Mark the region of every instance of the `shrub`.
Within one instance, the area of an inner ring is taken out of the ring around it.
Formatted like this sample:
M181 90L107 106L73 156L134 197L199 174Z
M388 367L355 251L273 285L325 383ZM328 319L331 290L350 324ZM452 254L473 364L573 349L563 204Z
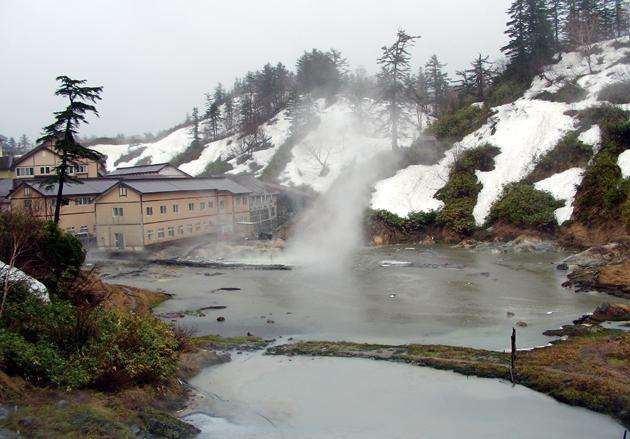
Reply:
M553 228L556 224L554 212L557 209L564 206L564 202L555 200L553 196L548 192L535 189L533 185L522 183L512 183L505 187L501 196L492 206L489 215L489 223L493 224L500 221L520 227L527 228Z
M80 272L80 269L85 259L85 253L79 239L71 234L61 230L57 225L52 222L46 222L43 228L44 233L43 240L41 244L42 258L46 263L50 273L49 276L39 276L38 278L48 287L54 290L59 288L60 283L74 281Z
M587 96L587 91L576 83L571 82L567 82L559 89L553 93L545 91L536 96L536 99L555 102L574 103L584 100Z
M574 167L585 167L593 154L593 150L591 146L584 143L579 140L579 132L570 132L563 137L554 148L536 159L534 169L527 178L525 182L533 183L544 179L558 173Z
M403 218L394 213L384 210L368 211L368 223L372 225L376 223L380 223L405 233L415 232L424 230L437 223L438 212L434 211L424 212L412 212L408 214L407 218Z
M626 121L630 118L630 112L626 111L619 107L608 104L604 104L587 108L579 112L578 117L580 120L581 127L585 129L593 125L598 124L603 132L609 127L614 126Z
M598 93L598 100L602 101L606 101L615 104L625 104L630 103L630 80L626 80L626 81L614 83L606 86Z
M459 154L454 161L453 170L456 172L474 172L475 170L479 170L485 172L491 171L494 167L494 158L501 152L499 148L493 145L487 143L477 147L465 150Z
M37 385L50 385L67 388L76 388L89 386L113 388L148 382L163 382L175 372L178 355L177 350L178 342L169 326L151 316L130 315L96 308L77 308L68 301L52 297L51 303L42 303L17 285L9 297L6 309L0 321L0 363L9 373L18 374Z
M491 89L486 100L487 107L493 107L507 104L513 102L522 96L529 87L529 83L510 80L505 80L496 83Z
M452 113L446 114L437 119L430 127L429 131L435 135L439 139L443 139L460 140L467 135L482 127L490 115L489 110L475 105L471 105L462 108Z
M615 211L617 207L622 207L628 198L629 186L621 177L621 172L617 164L616 156L606 152L601 152L595 159L591 165L587 168L583 180L578 189L574 204L577 219L586 223L590 223L598 219L604 218Z
M204 170L199 176L202 177L208 177L214 175L218 175L223 174L233 169L233 167L230 163L219 158L213 162L209 163Z

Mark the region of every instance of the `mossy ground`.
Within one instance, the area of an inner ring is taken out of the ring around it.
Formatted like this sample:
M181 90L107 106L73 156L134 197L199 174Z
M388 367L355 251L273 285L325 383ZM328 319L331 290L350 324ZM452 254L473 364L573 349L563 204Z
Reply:
M610 415L620 420L626 427L630 426L630 333L607 329L593 334L573 337L549 347L518 352L516 370L518 383L549 395L560 401ZM453 371L466 375L492 378L509 379L509 354L477 349L438 345L411 345L395 346L360 344L344 342L320 342L312 341L274 347L267 350L270 355L302 355L361 358L407 363L415 365Z
M216 335L205 335L207 336L196 337L192 339L192 344L199 348L221 350L253 350L262 349L269 345L271 341L252 336L223 337Z

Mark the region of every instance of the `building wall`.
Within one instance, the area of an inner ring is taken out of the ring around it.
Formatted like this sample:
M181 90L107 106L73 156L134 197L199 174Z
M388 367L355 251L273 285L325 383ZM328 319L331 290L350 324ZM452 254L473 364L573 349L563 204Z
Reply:
M85 204L77 204L78 200L87 199L94 200L95 196L90 195L80 196L75 196L65 197L69 203L61 207L59 226L62 229L77 234L89 234L94 235L95 231L95 203ZM54 203L55 197L44 197L36 191L31 188L27 188L23 186L14 192L11 197L11 210L25 210L44 220L50 220L54 219Z
M116 234L122 234L124 242L124 248L129 249L139 249L144 245L143 240L142 221L141 198L140 194L126 187L126 195L121 195L120 186L116 185L106 193L99 197L96 204L96 228L97 246L105 248L116 248ZM122 215L115 215L115 210L122 213Z
M15 170L12 175L13 178L24 179L43 177L50 175L54 173L54 168L60 164L61 160L59 155L51 149L47 148L43 148L34 154L22 160L18 160L14 165ZM101 164L93 160L81 159L72 164L87 166L86 172L72 174L78 178L95 178L99 176L99 170L102 172ZM17 168L33 168L33 175L22 175L18 176Z
M15 175L14 171L8 169L6 170L0 170L0 179L5 179L9 178L13 179Z

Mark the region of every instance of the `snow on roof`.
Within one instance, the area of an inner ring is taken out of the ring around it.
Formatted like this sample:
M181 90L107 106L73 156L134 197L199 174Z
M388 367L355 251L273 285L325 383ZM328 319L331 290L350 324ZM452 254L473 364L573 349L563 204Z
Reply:
M9 282L17 283L22 281L28 287L30 292L34 294L41 300L48 303L50 300L46 286L37 280L27 275L22 271L15 267L11 268L6 264L0 260L0 280L4 281L8 277Z
M536 189L547 191L551 193L555 199L565 201L565 206L558 209L554 212L558 224L562 224L566 221L570 220L574 209L573 202L579 185L582 181L584 174L584 169L580 168L572 168L535 183Z

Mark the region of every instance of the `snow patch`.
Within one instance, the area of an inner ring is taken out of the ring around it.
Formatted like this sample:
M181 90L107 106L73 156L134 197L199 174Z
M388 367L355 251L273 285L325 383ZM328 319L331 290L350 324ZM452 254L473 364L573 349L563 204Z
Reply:
M4 282L8 278L9 282L15 283L22 282L27 286L30 292L44 302L49 302L50 300L46 286L37 280L27 275L22 271L14 267L12 268L0 260L0 282Z
M597 146L601 143L601 130L598 125L594 125L590 128L579 135L578 140L588 145Z
M620 167L623 179L624 178L629 178L630 176L630 149L628 149L621 153L618 157L618 166Z
M550 192L556 200L561 200L565 202L565 206L558 209L554 212L558 224L562 224L566 221L570 220L574 208L573 203L577 190L577 188L582 181L585 171L581 168L572 168L540 181L534 184L536 189Z

